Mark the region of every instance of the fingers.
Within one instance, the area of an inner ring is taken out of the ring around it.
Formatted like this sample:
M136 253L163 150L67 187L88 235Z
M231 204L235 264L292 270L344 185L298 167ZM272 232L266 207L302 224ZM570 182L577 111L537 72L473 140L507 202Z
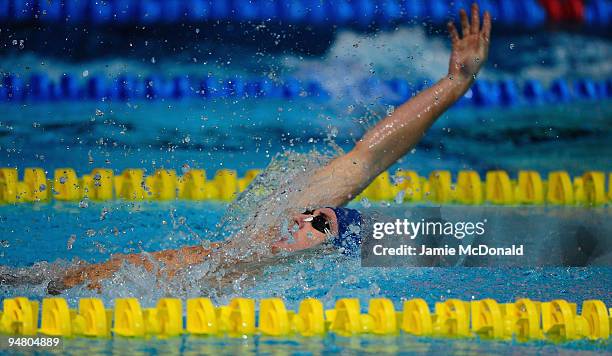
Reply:
M488 11L486 11L485 10L483 22L484 20L483 28L481 33L483 38L486 43L488 43L490 38L491 24L491 17Z
M477 4L473 3L471 7L471 20L470 33L473 34L478 34L480 31L480 23L479 8Z
M451 21L452 22L448 22L447 26L452 43L453 43L457 42L460 38L456 28L453 22Z
M462 29L462 35L463 37L467 36L470 32L470 28L467 16L467 14L464 9L461 9L460 12L460 18Z

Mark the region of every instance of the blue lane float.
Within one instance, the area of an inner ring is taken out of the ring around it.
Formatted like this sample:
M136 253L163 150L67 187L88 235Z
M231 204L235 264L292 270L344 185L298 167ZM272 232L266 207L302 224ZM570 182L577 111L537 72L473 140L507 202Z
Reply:
M523 106L527 105L558 104L573 102L603 100L612 99L612 79L597 81L585 78L571 81L559 78L546 85L539 81L531 79L521 82L510 79L504 79L496 81L480 80L476 81L465 96L459 100L455 106L490 107L498 106L507 107ZM387 82L388 88L394 98L387 101L392 104L400 104L426 87L433 82L426 80L419 80L416 85L403 79L394 79Z
M557 79L552 82L549 92L550 92L550 98L554 101L562 103L571 101L572 95L569 87L567 82L563 80Z
M589 0L585 5L585 22L591 26L596 27L602 27L609 26L612 18L612 3L608 0Z
M363 29L372 25L382 28L387 28L393 25L426 21L440 25L457 16L458 9L470 7L471 0L430 0L426 1L400 0L235 0L109 0L102 1L88 0L0 0L0 20L4 23L20 23L33 21L51 24L140 25L193 23L222 21L245 22L262 22L273 21L285 24L319 26L350 26ZM545 10L538 0L480 0L479 5L484 10L488 10L499 25L506 26L537 27L556 19L549 19ZM612 3L608 0L589 0L585 5L584 17L579 21L590 27L609 27L612 19Z
M516 82L512 80L507 79L499 82L499 91L500 103L505 106L514 106L518 104L520 100L519 90Z
M28 76L13 74L7 74L0 78L0 102L41 102L86 100L91 101L179 100L193 98L201 98L211 100L222 98L272 98L290 100L297 100L301 98L330 99L333 94L326 90L323 84L317 81L288 77L273 81L267 78L245 78L238 76L223 78L212 76L201 77L190 75L181 75L170 78L153 75L143 77L127 74L121 75L115 78L107 78L97 75L92 75L85 78L66 73L55 79L49 78L45 73L34 73ZM612 79L598 81L584 78L569 81L559 78L546 85L539 81L531 79L521 82L510 79L494 80L477 80L466 95L457 103L458 107L467 105L479 107L534 105L550 103L560 104L569 102L602 100L612 98ZM407 100L429 86L434 82L426 78L410 81L399 78L384 81L374 77L365 80L350 90L356 90L366 96L381 96L386 104L397 105Z
M539 104L543 102L545 98L545 92L543 87L540 81L529 79L525 83L523 90L523 95L526 100L531 104Z
M84 0L64 0L60 1L34 0L0 0L0 20L14 22L40 21L46 23L85 23L97 25L118 24L140 24L144 25L210 21L230 21L245 22L278 21L286 24L329 25L366 27L372 25L383 27L391 25L419 21L428 21L438 24L442 24L455 17L459 8L468 8L472 1L460 0L453 1L441 0L415 1L409 0L264 0L257 1L241 0L111 0L104 1ZM547 18L544 8L535 0L480 0L479 4L485 10L489 10L495 20L504 25L518 25L530 27L540 26L546 22ZM593 26L609 26L612 6L608 0L592 0L585 4L585 14L584 23Z

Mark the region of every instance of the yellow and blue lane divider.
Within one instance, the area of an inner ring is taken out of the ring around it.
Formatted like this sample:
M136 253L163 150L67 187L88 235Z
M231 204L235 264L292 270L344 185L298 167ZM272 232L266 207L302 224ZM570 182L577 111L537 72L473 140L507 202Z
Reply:
M367 312L363 314L358 298L337 299L334 309L325 310L321 300L309 298L300 302L297 312L287 309L283 300L278 298L262 299L256 311L256 300L245 298L235 298L227 305L215 306L209 298L188 298L185 315L182 300L173 298L162 298L154 308L142 308L137 298L123 298L114 300L114 309L107 309L99 298L81 298L77 310L71 309L64 298L44 298L41 309L39 302L22 297L4 299L0 320L0 333L12 335L35 335L39 333L51 336L105 338L114 336L138 338L143 337L174 337L179 335L244 337L256 334L277 337L296 335L308 337L333 333L348 337L362 334L383 335L407 334L425 337L448 337L527 341L531 340L568 341L583 339L594 340L608 340L612 322L610 309L600 300L587 300L582 303L581 313L577 314L577 305L562 299L541 302L523 298L511 303L500 303L493 299L474 300L469 302L453 299L435 303L433 313L423 299L404 300L401 311L396 310L392 301L386 298L370 298Z
M545 180L538 171L520 170L514 180L505 170L488 171L483 179L478 172L470 170L459 171L454 180L451 172L447 170L437 170L424 177L412 170L397 170L393 176L387 171L375 178L371 183L356 199L360 200L408 202L428 202L436 204L453 204L540 205L544 204L596 206L609 204L612 200L612 172L590 171L572 178L567 171L550 171ZM159 169L148 175L141 169L126 169L118 175L108 168L94 168L90 174L78 176L73 168L56 168L51 179L43 168L26 168L20 181L17 168L0 168L0 203L46 202L51 200L66 201L79 201L83 199L106 201L117 199L132 201L154 200L163 201L179 199L199 201L208 200L230 201L240 194L261 171L256 169L249 170L240 178L235 170L223 169L216 171L212 179L208 179L205 169L192 169L180 176L172 169Z

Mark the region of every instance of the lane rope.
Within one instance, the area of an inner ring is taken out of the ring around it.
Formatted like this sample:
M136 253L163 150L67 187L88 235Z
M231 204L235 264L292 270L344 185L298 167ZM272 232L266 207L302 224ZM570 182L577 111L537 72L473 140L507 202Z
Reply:
M332 25L360 29L376 26L383 28L426 21L435 24L443 24L456 15L461 8L469 9L471 1L459 0L451 2L444 0L417 1L375 0L348 1L344 0L297 0L285 1L267 0L261 1L237 0L230 2L223 0L192 0L172 1L138 0L82 1L77 0L47 1L9 0L0 2L0 19L8 23L24 23L33 22L45 24L87 24L95 26L108 25L122 26L129 25L161 25L226 21L245 23L278 22L285 24L320 27ZM609 27L612 6L608 0L570 0L561 2L553 0L495 0L480 0L479 4L482 11L488 10L495 21L504 26L538 27L546 23L567 24L580 23L592 27Z
M435 303L433 313L423 299L404 300L401 310L396 310L392 301L386 298L370 298L367 312L363 314L359 299L353 298L338 299L333 309L324 310L321 300L309 298L301 301L297 311L288 310L281 298L261 299L256 310L256 300L248 298L235 298L227 305L215 306L209 298L188 298L185 314L182 300L174 298L162 298L154 308L142 308L137 298L123 298L114 300L114 309L107 309L99 298L80 298L77 310L71 309L64 298L43 298L41 308L39 302L22 297L4 299L0 320L0 333L12 335L35 335L39 333L50 336L104 338L115 336L138 338L151 336L174 337L184 334L203 336L220 336L243 337L257 334L280 337L294 335L309 337L332 333L343 336L353 336L362 334L381 335L395 335L408 334L423 337L471 338L526 341L530 340L569 341L582 339L595 340L608 340L610 333L610 312L602 300L587 300L582 303L581 313L577 314L577 305L562 299L541 302L523 298L511 303L500 303L493 299L474 300L469 302L453 299Z
M612 203L612 172L588 171L581 176L571 177L568 172L560 170L549 173L544 180L539 172L531 170L520 170L514 179L504 170L487 171L483 180L478 172L470 170L459 171L454 178L449 170L437 170L424 177L412 170L399 170L394 173L386 171L381 174L355 199L360 200L407 202L428 202L436 204L495 205L557 205L600 206ZM21 181L17 168L0 168L0 203L14 204L34 202L63 201L108 201L118 199L126 201L154 201L183 200L202 201L207 200L230 201L243 191L262 170L249 169L243 177L239 177L236 171L228 169L217 170L211 180L204 169L190 169L182 175L171 169L158 169L148 175L144 169L126 169L117 175L110 168L94 168L91 173L80 176L71 168L57 168L51 178L43 168L24 168Z
M202 77L185 74L169 78L153 75L149 76L123 75L113 78L106 78L99 75L92 75L84 78L80 75L65 73L56 80L43 73L35 73L26 77L20 74L8 73L3 76L0 88L0 102L17 103L32 103L72 101L126 101L143 100L154 101L179 100L199 98L206 100L213 100L221 98L282 99L288 100L308 98L324 101L332 99L332 94L325 89L323 84L313 80L302 80L292 77L287 77L274 81L267 78L234 76L226 78L211 76ZM463 96L455 106L489 107L494 106L508 107L544 104L560 104L585 101L612 99L612 79L597 80L582 78L570 81L558 78L546 86L539 81L531 79L523 81L507 79L493 81L477 79L467 94ZM375 78L369 78L358 85L360 91L381 93L381 102L395 105L403 103L434 82L426 77L412 82L401 78L386 80Z

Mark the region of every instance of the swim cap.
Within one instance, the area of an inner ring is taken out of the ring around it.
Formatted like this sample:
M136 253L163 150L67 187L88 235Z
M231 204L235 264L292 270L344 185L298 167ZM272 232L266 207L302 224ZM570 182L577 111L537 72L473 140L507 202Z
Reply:
M360 232L362 223L362 217L360 212L354 209L339 207L328 207L335 212L337 219L338 231L338 235L333 237L331 241L336 248L343 248L342 253L346 255L358 255L361 242Z

